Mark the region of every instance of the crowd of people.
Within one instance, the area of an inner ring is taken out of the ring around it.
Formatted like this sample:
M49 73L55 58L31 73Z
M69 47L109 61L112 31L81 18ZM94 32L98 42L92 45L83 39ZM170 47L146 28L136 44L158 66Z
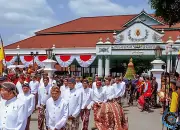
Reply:
M88 130L89 121L90 113L93 112L94 116L94 129L104 130L108 129L119 130L128 130L128 124L121 105L121 99L125 93L126 89L126 85L121 77L116 77L116 80L114 80L110 77L105 78L105 83L96 75L94 83L86 78L82 79L81 77L75 76L61 76L55 75L51 77L46 73L39 74L34 71L29 69L27 71L16 69L18 70L9 70L7 77L1 84L1 88L0 93L1 97L0 104L0 129L11 130L9 129L18 130L29 130L30 124L31 116L37 109L38 113L38 128L36 129L43 130L45 129L50 130L80 130L79 126L80 120L82 123L82 130Z
M135 75L133 80L124 79L123 77L114 77L110 76L103 78L105 79L100 78L96 75L93 82L92 79L75 76L66 76L54 75L51 77L46 73L33 70L32 65L27 69L9 69L8 75L2 80L0 87L0 129L7 130L29 130L30 125L31 115L36 111L38 111L38 129L41 130L47 129L48 130L79 130L80 128L79 124L82 122L82 130L88 130L90 114L92 111L94 115L94 129L103 130L128 130L128 121L123 111L122 104L122 99L129 96L128 103L131 107L136 100L141 110L150 112L150 108L155 108L160 106L164 109L169 104L170 112L179 112L180 108L180 76L177 76L176 79L171 79L166 76L162 76L162 86L160 90L158 90L158 84L155 77L144 76L142 77Z

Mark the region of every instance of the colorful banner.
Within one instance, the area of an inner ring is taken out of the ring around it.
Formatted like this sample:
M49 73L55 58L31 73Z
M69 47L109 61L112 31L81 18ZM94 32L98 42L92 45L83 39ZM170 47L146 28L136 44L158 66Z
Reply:
M33 65L33 58L35 57L31 56L27 56L29 55L25 56L20 56L20 59L23 65L26 65L24 66L29 67L30 64Z
M57 61L60 65L62 67L67 67L72 64L73 60L74 62L75 57L71 55L57 55L55 56Z
M44 65L43 61L47 59L47 55L38 55L40 56L36 56L35 59L34 59L38 66L44 67Z
M8 67L8 66L12 65L16 62L17 58L17 56L5 56L5 60L3 62L4 65Z
M96 57L95 55L78 55L80 56L76 56L76 59L80 66L83 67L89 67L94 61Z

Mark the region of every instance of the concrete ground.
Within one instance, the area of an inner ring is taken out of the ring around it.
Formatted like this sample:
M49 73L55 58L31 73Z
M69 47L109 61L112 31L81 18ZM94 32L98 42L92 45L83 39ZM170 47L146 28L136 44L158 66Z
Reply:
M140 112L140 110L136 107L138 106L134 106L128 107L125 103L124 107L124 111L126 115L128 118L129 126L129 130L162 130L162 126L161 119L162 115L160 113L160 109L154 109L154 112L150 113L146 112ZM33 114L31 123L30 128L30 130L38 130L37 127L37 112L34 114ZM92 128L94 123L93 118L93 114L91 113L89 126L89 130Z

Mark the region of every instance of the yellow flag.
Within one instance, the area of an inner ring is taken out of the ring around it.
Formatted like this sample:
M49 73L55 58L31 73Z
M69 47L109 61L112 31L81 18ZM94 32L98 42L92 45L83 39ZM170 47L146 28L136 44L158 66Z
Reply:
M4 51L3 42L1 36L0 37L0 75L2 75L3 71L3 59L5 58Z
M0 45L0 61L1 61L5 58L4 54L4 50L2 38L0 37L1 38Z

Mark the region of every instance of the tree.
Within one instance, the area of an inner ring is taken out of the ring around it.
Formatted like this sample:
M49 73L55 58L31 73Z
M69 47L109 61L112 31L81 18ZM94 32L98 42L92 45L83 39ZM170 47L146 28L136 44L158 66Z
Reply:
M170 26L171 26L179 22L180 22L180 0L149 0L149 2L151 6L151 8L155 10L155 12L156 16L161 17L163 18L164 22L168 24Z

